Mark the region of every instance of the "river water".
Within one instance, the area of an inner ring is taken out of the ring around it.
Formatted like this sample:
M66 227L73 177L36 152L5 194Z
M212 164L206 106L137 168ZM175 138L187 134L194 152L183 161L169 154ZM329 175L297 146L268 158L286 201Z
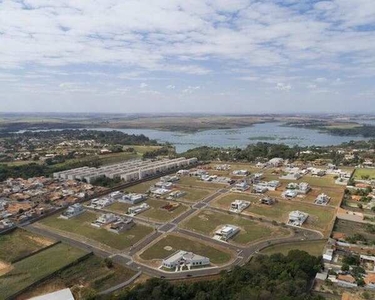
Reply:
M238 147L243 148L250 144L259 142L282 143L292 146L296 145L305 146L309 146L313 145L320 146L336 145L353 140L366 140L365 138L357 136L334 136L327 133L323 133L316 130L281 126L283 123L263 123L247 127L235 129L231 129L209 130L191 133L186 133L167 131L163 131L147 129L115 129L128 134L143 134L148 137L156 140L160 142L168 142L174 145L178 154L189 149L201 146L226 147ZM94 130L110 131L114 129L108 128L95 128Z

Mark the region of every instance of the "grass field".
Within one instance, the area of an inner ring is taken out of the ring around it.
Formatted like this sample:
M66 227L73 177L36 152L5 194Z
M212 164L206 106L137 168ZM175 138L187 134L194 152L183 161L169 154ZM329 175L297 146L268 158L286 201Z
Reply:
M228 224L235 225L241 228L240 232L233 237L233 241L240 244L247 244L254 241L266 238L275 238L289 235L289 231L280 227L267 225L262 223L246 219L239 216L210 211L211 210L204 210L197 214L182 224L187 229L207 235L212 237L217 229L221 226Z
M166 205L169 202L167 201L151 199L149 199L145 202L150 205L150 209L147 210L141 213L139 216L144 218L156 220L155 221L165 222L171 220L175 218L187 210L187 206L183 204L180 204L177 208L170 212L164 209L161 209L161 207ZM173 201L170 202L173 203Z
M250 213L273 220L286 223L288 219L288 215L290 211L299 210L308 213L309 217L304 226L322 231L326 230L329 223L333 220L334 214L334 209L330 207L324 207L306 203L301 201L297 201L280 200L272 206L260 205L256 197L234 194L230 194L216 200L212 205L228 209L231 202L237 199L251 201L251 205L242 213Z
M4 299L19 291L42 278L58 270L86 254L86 253L80 250L64 244L59 244L46 250L15 263L12 270L6 274L0 277L0 294L3 300Z
M369 176L369 179L375 179L375 167L374 169L362 168L358 168L360 169L356 169L354 173L354 179L359 180L363 179L362 178L362 176Z
M61 272L52 278L34 288L31 292L25 293L22 298L26 299L64 288L70 287L77 299L86 299L91 289L99 292L126 281L134 275L134 271L116 264L109 268L108 268L102 259L93 255L79 263Z
M125 191L133 193L143 193L143 194L147 192L150 188L153 185L157 182L161 180L159 179L155 179L153 180L147 181L133 186L126 189L125 190Z
M202 200L212 193L212 191L209 191L205 189L201 188L178 187L179 190L186 192L186 195L181 198L179 199L181 199L192 202L197 202Z
M345 234L345 236L349 237L355 234L360 234L364 236L369 242L375 242L375 234L371 233L366 230L366 226L367 225L356 222L338 219L337 219L335 223L333 231L343 233Z
M181 177L179 182L177 183L180 185L184 185L190 187L199 187L212 190L222 188L228 185L222 184L209 182L205 182L200 180L196 177L184 176L185 177Z
M152 232L153 228L141 224L137 224L128 230L118 234L110 232L103 228L96 228L90 225L91 222L97 219L98 215L92 212L86 211L86 212L69 220L59 219L57 215L54 215L42 220L41 223L50 227L80 235L107 245L116 249L123 249L131 246Z
M325 239L322 241L297 242L272 246L268 247L261 251L262 254L271 255L271 254L280 253L287 255L290 250L300 250L308 252L309 254L314 256L318 256L322 255L324 247L326 243Z
M121 213L126 214L129 207L134 206L131 204L119 202L115 202L109 206L106 207L106 209L111 211Z
M139 256L144 260L161 260L171 255L178 250L183 250L190 251L196 254L202 255L208 257L213 264L222 264L227 263L231 259L231 255L224 250L220 250L212 246L210 246L206 243L202 243L196 240L192 240L185 238L181 235L177 236L178 235L169 234L147 249ZM168 246L173 248L169 251L164 248Z
M9 233L4 235L0 235L0 260L10 262L23 257L43 248L52 244L53 241L32 233L30 233L21 229L17 229Z

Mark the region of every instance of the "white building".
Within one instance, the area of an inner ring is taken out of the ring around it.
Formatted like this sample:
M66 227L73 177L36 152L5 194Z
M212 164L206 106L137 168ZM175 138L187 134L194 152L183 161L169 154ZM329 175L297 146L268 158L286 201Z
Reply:
M125 218L119 217L116 222L111 223L110 227L108 230L115 233L119 233L129 229L133 227L135 224L132 218Z
M83 213L86 210L84 210L82 205L78 203L75 203L67 208L66 211L65 211L61 214L59 218L65 219L69 219L73 217L77 216Z
M180 170L175 174L178 176L188 176L190 172L191 171L187 170L183 169L184 170Z
M233 175L238 176L246 176L250 174L251 173L247 170L234 170L232 173Z
M246 183L248 182L239 182L241 183L236 183L231 190L235 192L243 192L249 189L250 188L249 184Z
M130 193L122 196L122 198L117 201L127 203L133 204L136 204L141 202L147 199L147 196L143 194Z
M10 228L14 226L15 224L11 221L8 219L3 219L1 220L0 221L0 230L2 230Z
M318 195L314 202L315 204L320 205L327 205L331 198L327 195L323 193L322 193Z
M231 166L228 164L223 164L221 165L216 165L215 168L216 170L221 171L227 171L231 169Z
M173 269L176 268L176 272L179 268L187 267L189 269L193 267L207 266L211 264L209 258L195 254L194 253L181 250L180 250L163 260L162 265L164 267L169 269Z
M283 198L290 199L297 197L298 193L297 190L287 190L283 192L282 195Z
M142 203L141 205L129 207L128 210L128 214L132 216L134 216L141 213L142 212L147 210L151 207L146 203Z
M106 197L102 198L98 198L91 200L89 207L96 209L103 209L103 208L108 206L114 203L116 201L112 198Z
M300 211L293 211L289 213L288 225L298 226L302 226L305 221L307 220L308 216L308 214Z
M239 227L233 225L227 224L215 232L214 239L219 240L226 241L235 235L240 231Z
M253 192L255 193L262 194L267 192L268 190L269 189L265 186L261 184L256 184L258 185L254 185L253 188Z
M86 167L73 169L60 172L56 172L53 174L54 178L85 180L89 183L100 177L116 178L120 178L126 182L138 180L175 169L193 165L197 163L197 158L191 158L187 159L182 157L181 158L156 160L157 161L147 160L135 160L127 161L122 163L105 166L98 168L92 168Z
M172 192L168 195L167 200L171 200L180 198L186 195L186 192L184 191L176 190Z
M231 203L230 210L232 212L236 213L240 213L245 209L250 206L251 203L249 201L239 200L235 200L235 201Z
M100 215L98 219L90 224L93 226L99 228L105 225L107 225L118 220L119 218L115 214L111 213L107 213Z
M110 197L114 199L119 199L123 197L123 193L120 191L117 191L110 193Z
M159 188L152 188L150 191L152 195L158 198L167 194L171 192L169 189Z
M280 158L273 158L268 161L268 165L272 167L279 167L283 165L284 161L284 159Z

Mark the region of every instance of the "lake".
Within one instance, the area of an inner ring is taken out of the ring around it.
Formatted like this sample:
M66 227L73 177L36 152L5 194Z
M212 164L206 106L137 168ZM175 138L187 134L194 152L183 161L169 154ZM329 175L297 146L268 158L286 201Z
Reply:
M189 149L201 146L226 147L238 147L243 148L250 144L259 142L282 143L292 146L296 145L305 146L309 146L313 145L320 146L336 145L353 140L367 140L366 138L353 136L334 136L327 133L323 133L316 130L281 126L283 123L263 123L247 127L235 129L231 129L209 130L191 133L186 133L145 129L115 129L117 130L129 134L143 134L148 137L156 140L160 142L168 142L174 145L178 154ZM114 129L108 128L93 128L96 130L109 131Z

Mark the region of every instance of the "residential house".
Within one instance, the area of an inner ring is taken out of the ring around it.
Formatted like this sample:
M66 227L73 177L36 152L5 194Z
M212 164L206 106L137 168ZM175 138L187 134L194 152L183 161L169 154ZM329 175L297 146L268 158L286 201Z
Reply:
M233 225L227 224L226 224L215 232L214 239L219 240L226 241L235 235L240 231L239 227Z
M179 250L173 254L162 261L162 266L168 269L181 268L186 266L190 269L192 267L197 267L206 266L210 265L210 262L209 258L195 254L194 253L181 250Z
M308 214L300 211L293 211L289 213L288 224L288 225L297 226L302 226L305 221L307 220L308 216Z
M90 224L93 226L99 228L105 225L107 225L118 220L119 218L115 214L111 213L107 213L100 215L98 219Z
M82 205L78 203L77 203L68 207L67 210L62 213L59 218L65 219L69 219L79 215L83 213L86 210L84 210Z
M249 201L239 200L235 200L235 201L231 203L230 210L232 212L236 213L240 213L245 209L250 206L251 203Z
M318 195L314 202L315 204L320 205L327 205L331 198L327 195L323 193L322 193Z
M151 207L146 203L142 203L141 205L129 207L128 210L128 214L132 216L134 216L141 213L142 212L147 210Z

